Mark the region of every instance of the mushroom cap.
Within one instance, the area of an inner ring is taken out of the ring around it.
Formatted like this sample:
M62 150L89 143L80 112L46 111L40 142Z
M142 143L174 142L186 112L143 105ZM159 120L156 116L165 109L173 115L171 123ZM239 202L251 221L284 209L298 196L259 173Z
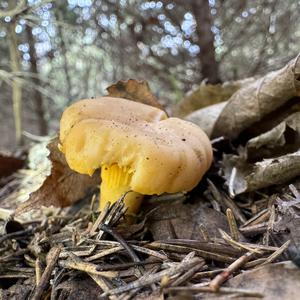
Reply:
M84 99L77 102L68 107L63 113L60 123L60 141L63 142L70 129L77 123L85 119L93 119L110 120L126 124L130 124L135 121L142 120L149 122L153 122L168 118L165 112L157 108L136 102L120 98L106 97L100 97L93 99Z
M60 134L61 150L65 155L70 168L80 173L92 175L94 171L104 165L111 165L116 164L120 167L127 167L132 176L130 186L133 191L147 195L167 193L184 192L192 189L196 186L210 166L212 161L212 148L208 137L198 126L186 121L175 118L168 118L164 112L156 108L124 99L103 97L96 100L85 100L77 102L66 110L62 116Z

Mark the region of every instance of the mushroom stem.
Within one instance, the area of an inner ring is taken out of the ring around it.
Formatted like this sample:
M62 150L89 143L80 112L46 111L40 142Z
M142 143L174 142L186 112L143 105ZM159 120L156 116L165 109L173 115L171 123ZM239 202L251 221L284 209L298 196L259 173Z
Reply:
M128 167L119 167L116 163L110 166L106 165L102 166L101 171L101 179L102 179L100 187L100 202L99 211L103 210L107 202L115 203L123 194L131 190L130 183L132 175ZM129 213L134 213L138 212L141 203L144 196L136 192L133 191L128 193L125 197L124 202L128 210L126 211Z

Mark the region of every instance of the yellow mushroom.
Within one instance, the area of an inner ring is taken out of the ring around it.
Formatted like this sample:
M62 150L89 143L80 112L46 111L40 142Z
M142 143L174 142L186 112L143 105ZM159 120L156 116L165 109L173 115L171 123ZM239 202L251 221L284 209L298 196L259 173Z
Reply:
M119 98L101 97L103 98L82 100L67 108L63 114L60 124L60 150L64 153L70 168L80 173L92 175L96 169L101 168L100 205L100 211L108 201L113 202L117 201L125 192L132 191L125 196L125 203L129 212L133 213L138 211L143 195L149 195L166 193L187 192L194 188L211 165L212 159L212 150L210 142L205 133L197 126L189 122L174 118L168 118L164 112L157 108L128 100Z

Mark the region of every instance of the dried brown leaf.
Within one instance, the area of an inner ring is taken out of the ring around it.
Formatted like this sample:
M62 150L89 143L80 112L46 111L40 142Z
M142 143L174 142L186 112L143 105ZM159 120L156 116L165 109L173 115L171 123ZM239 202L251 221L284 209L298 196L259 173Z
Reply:
M283 68L277 71L268 73L268 74L234 93L221 113L214 126L212 134L213 138L221 136L225 136L234 139L244 130L248 128L253 124L263 119L263 117L282 106L290 99L300 95L300 53L296 58L291 61Z
M155 240L162 240L178 238L181 239L188 239L203 240L203 235L201 225L205 227L210 237L212 238L220 235L218 229L220 228L228 232L228 225L225 216L221 213L216 211L201 204L186 204L179 203L175 204L162 205L151 214L149 215L146 223Z
M191 122L196 124L197 125L210 137L215 123L225 106L226 106L227 102L221 102L195 111L185 117L184 119Z
M295 300L299 299L300 285L300 269L295 266L292 262L287 261L282 263L274 264L267 265L253 270L244 272L240 275L236 276L228 281L228 286L235 288L240 288L262 293L264 296L263 300L283 300L281 299Z
M51 174L47 177L39 189L31 194L28 200L19 206L16 210L16 214L20 214L30 210L44 206L50 206L63 207L71 205L85 196L88 190L96 187L100 180L96 174L91 177L77 173L69 168L63 154L58 149L58 139L56 138L49 143L47 147L50 151L49 158L52 164Z
M226 82L222 84L218 84L214 85L213 84L209 84L204 81L194 90L188 93L184 99L174 106L173 110L173 114L179 117L183 117L193 112L201 109L205 107L213 105L228 100L232 95L234 93L243 86L244 86L254 81L254 78L247 78L247 79L236 81Z
M269 157L273 156L278 156L289 152L293 152L299 149L300 143L300 112L296 112L291 115L272 129L258 136L253 138L248 141L246 146L247 154L248 159L260 159Z
M119 81L115 84L112 85L107 88L108 96L124 98L159 108L159 109L164 110L161 104L159 103L157 98L153 95L147 82L145 81L139 81L134 79L130 79L126 81Z

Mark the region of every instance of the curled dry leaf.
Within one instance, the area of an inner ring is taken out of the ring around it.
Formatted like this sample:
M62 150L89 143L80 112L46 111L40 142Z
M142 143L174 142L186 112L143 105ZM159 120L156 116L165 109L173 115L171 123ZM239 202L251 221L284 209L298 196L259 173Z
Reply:
M224 176L230 192L234 196L245 192L254 191L266 187L287 182L293 178L300 175L300 150L295 152L275 158L266 159L253 165L246 162L246 159L241 156L231 155L224 155L223 162L222 162L224 169Z
M299 149L300 143L300 112L296 112L291 115L272 129L260 135L249 140L246 145L247 155L248 159L259 159L268 157L281 155L289 152L293 152Z
M184 119L193 123L194 123L200 127L209 137L211 136L213 127L215 123L225 106L226 106L227 102L221 102L198 110L193 112L185 117Z
M188 115L186 119L195 123L204 129L211 138L225 136L231 139L236 139L243 131L242 140L250 139L239 155L224 155L223 161L224 177L226 178L229 191L232 196L277 184L284 183L299 175L300 158L298 149L300 145L300 115L299 108L300 82L300 54L283 68L277 71L269 73L263 77L243 87L233 94L228 101L207 107ZM256 161L255 165L250 163Z
M205 227L208 233L211 238L219 236L218 227L228 232L228 226L226 218L222 213L207 207L200 203L194 204L184 204L180 203L174 204L169 204L167 205L162 205L151 213L149 215L146 223L155 240L162 240L178 238L181 239L188 239L203 240L203 235L201 230L201 226Z
M244 272L241 274L236 276L228 281L228 286L235 288L239 288L253 291L264 294L264 300L279 300L284 299L295 300L299 299L300 285L300 269L295 266L291 261L284 262L275 264L271 264L249 271Z
M254 78L247 78L247 79L235 81L226 82L222 84L218 84L214 85L213 84L209 84L204 81L194 90L188 93L184 99L174 106L173 113L175 116L182 117L186 116L195 111L203 108L209 106L228 100L237 90L246 85L254 81Z
M265 116L284 105L289 99L300 95L300 53L296 58L291 61L283 68L277 71L268 73L268 74L234 93L221 113L214 126L212 133L213 138L221 136L225 136L232 139L236 138L241 132L260 120Z
M251 128L251 135L253 136L269 130L275 126L290 114L299 111L298 101L293 101L293 97L299 95L299 84L300 64L296 58L292 61L284 68L278 71L270 73L263 77L256 80L252 78L248 80L232 95L228 101L214 104L213 100L210 106L204 107L208 101L203 101L203 108L194 111L185 117L185 119L194 123L203 128L208 135L213 138L223 135L230 138L236 138L243 130ZM251 125L255 126L252 129Z
M119 81L115 84L112 85L107 88L108 96L115 97L123 98L146 104L164 110L163 106L159 102L157 98L153 95L147 82L145 81L141 81L130 79L126 81Z
M50 142L47 146L50 152L49 158L52 164L51 173L45 180L39 189L31 194L28 200L19 206L16 210L17 215L42 206L50 206L63 207L68 206L84 197L89 189L93 189L96 188L99 181L98 174L95 174L91 177L74 172L68 166L62 153L58 149L58 139L56 138Z

